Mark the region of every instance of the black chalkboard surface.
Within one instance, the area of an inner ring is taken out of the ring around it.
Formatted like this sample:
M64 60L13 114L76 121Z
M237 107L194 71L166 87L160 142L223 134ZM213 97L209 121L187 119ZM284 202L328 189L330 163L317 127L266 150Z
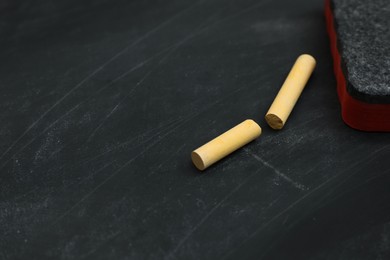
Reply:
M342 123L321 1L305 0L226 0L200 1L120 0L50 1L4 0L0 5L0 170L0 258L5 259L360 259L388 259L390 255L390 172L389 168L390 134L356 132ZM272 131L263 118L296 58L303 53L311 53L317 60L317 67L283 131ZM201 173L191 163L189 152L247 118L256 120L264 130L260 138Z

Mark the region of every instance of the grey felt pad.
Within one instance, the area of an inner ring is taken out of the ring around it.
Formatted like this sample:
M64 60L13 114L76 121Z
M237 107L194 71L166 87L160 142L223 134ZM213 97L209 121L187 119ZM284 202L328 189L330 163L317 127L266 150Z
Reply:
M338 47L342 60L344 73L347 79L348 83L347 89L350 95L365 102L374 103L390 103L390 0L333 0L331 1L338 40Z

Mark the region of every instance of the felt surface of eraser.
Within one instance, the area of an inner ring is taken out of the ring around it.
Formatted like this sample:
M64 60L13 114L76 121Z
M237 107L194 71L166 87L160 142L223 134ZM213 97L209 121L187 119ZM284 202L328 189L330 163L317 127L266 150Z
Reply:
M353 97L362 101L372 103L385 103L390 104L390 0L331 0L331 7L333 12L335 27L338 38L338 46L343 64L346 78L348 82L347 87L348 93Z
M390 48L388 44L390 40L390 31L386 29L390 27L390 1L380 0L365 1L361 0L325 0L325 12L326 24L329 37L334 71L337 83L337 90L341 108L341 114L345 123L351 127L359 130L370 131L390 132Z

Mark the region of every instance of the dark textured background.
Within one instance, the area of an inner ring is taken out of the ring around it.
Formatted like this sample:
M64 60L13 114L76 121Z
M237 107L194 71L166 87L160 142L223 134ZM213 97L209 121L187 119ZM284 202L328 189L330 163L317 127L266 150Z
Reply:
M388 259L390 255L390 172L389 167L390 135L359 132L348 128L341 119L323 13L323 2L310 0L281 1L238 0L188 1L136 0L132 1L116 0L19 1L10 0L0 3L0 184L0 259L84 258L145 259ZM318 65L314 74L284 129L276 133L266 126L263 117L297 56L302 53L309 53L317 57ZM190 151L247 118L255 119L263 128L263 136L201 174L190 162Z

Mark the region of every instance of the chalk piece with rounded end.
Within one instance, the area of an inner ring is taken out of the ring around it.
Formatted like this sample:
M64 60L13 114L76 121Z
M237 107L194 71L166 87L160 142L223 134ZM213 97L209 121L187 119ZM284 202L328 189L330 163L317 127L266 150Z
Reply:
M265 117L265 119L271 128L278 130L283 128L290 114L302 92L314 69L316 65L315 59L311 56L307 54L302 54L304 55L299 56L286 79L279 92L268 111Z
M248 119L217 137L204 145L195 150L191 153L191 157L194 164L199 170L204 170L221 159L255 139L260 136L262 131L260 126L252 120Z

